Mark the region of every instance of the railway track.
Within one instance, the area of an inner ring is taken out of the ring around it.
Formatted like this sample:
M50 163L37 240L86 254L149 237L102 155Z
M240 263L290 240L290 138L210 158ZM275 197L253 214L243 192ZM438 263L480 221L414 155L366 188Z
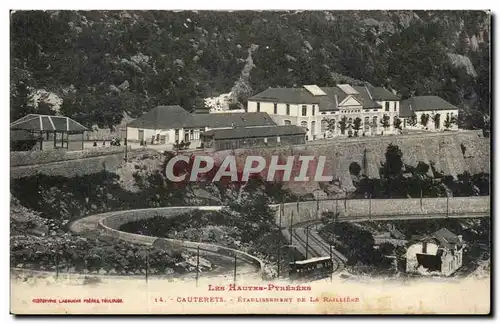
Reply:
M309 231L309 236L307 233L307 227L318 223L318 221L311 221L298 224L292 230L290 234L292 239L292 245L296 246L301 254L308 257L315 257L330 256L330 246L325 242L319 236L315 231ZM333 273L337 272L343 269L344 261L332 250L331 256L333 263Z
M316 219L295 224L290 233L292 241L292 244L298 248L299 252L308 258L315 257L330 256L330 246L319 236L317 232L313 230L309 230L309 235L307 235L307 229L322 222ZM490 217L490 213L482 212L470 212L466 213L436 213L425 215L421 214L391 215L379 215L375 216L357 215L348 215L339 217L338 220L356 222L381 220L428 219L451 218L463 218L486 217ZM332 260L334 264L334 272L342 270L344 265L344 261L342 257L338 255L338 252L333 249L332 254Z

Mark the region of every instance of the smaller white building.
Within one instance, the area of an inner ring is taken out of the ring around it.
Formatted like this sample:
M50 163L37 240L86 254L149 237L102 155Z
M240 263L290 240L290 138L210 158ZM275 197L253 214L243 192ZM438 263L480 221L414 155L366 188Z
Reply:
M190 148L196 148L200 146L200 133L213 129L249 128L253 127L272 126L276 125L267 113L261 112L257 113L237 112L195 114L187 112L184 108L176 105L172 106L158 106L138 118L127 124L127 141L132 142L145 142L149 145L183 143L190 143Z
M144 141L148 144L172 144L178 142L192 142L199 141L199 134L205 130L204 125L196 120L192 115L180 106L175 105L173 106L157 106L142 116L127 124L127 141Z
M403 128L407 129L411 129L431 131L456 130L458 129L457 121L459 108L437 96L415 96L401 102L400 107L400 116L403 120Z
M422 239L408 247L406 255L407 260L406 269L407 273L418 273L424 275L434 275L432 274L447 276L451 275L461 267L463 262L463 250L465 245L461 236L455 234L444 227L431 235Z

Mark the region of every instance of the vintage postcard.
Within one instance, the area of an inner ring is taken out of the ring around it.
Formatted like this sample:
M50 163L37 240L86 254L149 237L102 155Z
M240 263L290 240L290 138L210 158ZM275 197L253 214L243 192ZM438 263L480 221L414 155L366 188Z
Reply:
M10 11L10 308L12 314L463 314L488 315L491 311L491 209L490 204L491 12L485 11L68 11Z

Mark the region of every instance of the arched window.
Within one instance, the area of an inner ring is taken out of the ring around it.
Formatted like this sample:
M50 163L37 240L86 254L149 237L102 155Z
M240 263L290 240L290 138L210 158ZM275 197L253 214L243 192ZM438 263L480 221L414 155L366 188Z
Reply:
M327 123L326 119L322 119L324 120L321 120L320 125L320 131L321 133L325 133L326 132L328 123Z
M373 118L373 123L372 127L374 128L378 127L378 118L379 117L375 116Z
M316 128L316 123L317 122L313 121L311 123L311 134L314 136L316 132L315 126Z
M302 121L301 123L301 127L306 128L306 130L308 126L307 121Z
M284 125L291 125L291 121L289 120L284 120Z

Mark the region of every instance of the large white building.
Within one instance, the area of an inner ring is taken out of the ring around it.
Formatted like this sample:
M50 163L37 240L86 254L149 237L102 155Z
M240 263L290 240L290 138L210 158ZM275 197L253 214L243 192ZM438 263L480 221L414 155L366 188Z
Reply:
M294 125L301 126L307 129L307 139L311 140L344 136L364 136L390 134L397 133L407 125L405 118L412 116L401 116L400 97L382 87L364 86L353 86L346 84L340 84L334 87L319 87L315 85L306 85L300 88L270 88L248 99L248 112L267 112L278 125ZM427 110L431 113L446 108L454 107L453 113L458 114L458 108L435 96L448 105L435 105ZM421 109L420 104L417 109ZM395 123L400 127L395 127Z

